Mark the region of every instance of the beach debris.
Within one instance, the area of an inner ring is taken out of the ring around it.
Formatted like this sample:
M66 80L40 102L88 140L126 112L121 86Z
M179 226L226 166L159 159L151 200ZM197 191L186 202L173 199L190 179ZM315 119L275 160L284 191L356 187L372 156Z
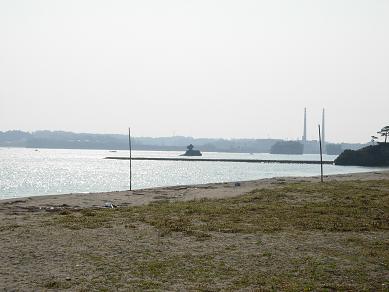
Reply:
M241 185L241 183L239 182L235 182L235 187L240 187Z
M9 205L21 203L25 203L27 201L25 200L14 200L12 201L8 201L7 203L7 201L2 204L4 205Z
M177 190L179 191L180 190L185 190L189 188L187 187L174 187L170 189Z
M158 196L154 196L153 199L158 200L166 200L171 199L174 197L169 197L161 195L156 195Z
M105 208L116 208L118 207L111 202L105 202L104 207Z

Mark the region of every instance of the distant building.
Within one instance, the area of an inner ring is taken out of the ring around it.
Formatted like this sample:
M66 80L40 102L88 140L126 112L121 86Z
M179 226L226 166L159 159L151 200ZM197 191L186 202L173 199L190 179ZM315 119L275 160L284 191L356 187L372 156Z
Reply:
M304 124L303 133L302 140L304 144L307 140L307 127L306 112L306 108L304 108Z
M325 152L326 152L325 149L326 149L325 138L325 110L323 107L322 116L322 143L324 151Z

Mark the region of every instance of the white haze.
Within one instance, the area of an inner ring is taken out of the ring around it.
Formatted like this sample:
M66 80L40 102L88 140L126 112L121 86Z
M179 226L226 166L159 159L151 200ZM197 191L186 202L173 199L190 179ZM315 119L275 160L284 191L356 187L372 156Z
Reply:
M160 1L44 0L40 1L0 0L0 130L18 129L29 130L45 129L100 133L126 133L126 128L131 125L135 136L158 136L183 135L199 137L297 138L302 136L303 122L303 108L308 107L308 139L317 139L316 128L321 119L321 108L326 107L326 136L329 141L364 142L381 127L388 124L389 92L389 0L327 0L211 1Z

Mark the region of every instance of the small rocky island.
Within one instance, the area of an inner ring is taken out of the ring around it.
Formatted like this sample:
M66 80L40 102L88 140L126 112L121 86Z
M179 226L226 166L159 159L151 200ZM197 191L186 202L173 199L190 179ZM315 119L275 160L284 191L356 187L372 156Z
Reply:
M356 166L389 166L389 143L378 143L380 144L368 146L358 150L346 150L337 157L334 161L335 165Z
M187 151L183 154L179 156L202 156L202 153L198 150L194 150L193 148L195 147L191 144L187 146Z

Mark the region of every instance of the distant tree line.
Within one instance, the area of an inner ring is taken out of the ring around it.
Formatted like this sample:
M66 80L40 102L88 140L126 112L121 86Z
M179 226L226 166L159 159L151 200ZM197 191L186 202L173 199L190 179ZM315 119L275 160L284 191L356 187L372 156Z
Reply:
M88 149L124 150L128 148L128 136L117 134L101 134L79 133L60 131L36 131L31 133L22 131L10 131L0 132L0 147L17 147L40 148ZM251 153L269 153L273 145L284 140L278 139L222 139L198 138L178 136L172 137L160 137L156 138L146 137L137 137L133 138L133 150L162 150L185 151L187 145L192 144L198 149L204 152L220 152ZM307 141L304 145L304 153L318 153L318 145L317 141ZM361 144L334 144L339 145L344 149L357 149L365 146ZM329 149L331 148L328 143Z
M281 141L277 142L271 147L270 152L272 154L303 154L304 150L304 144L301 143L297 141Z

